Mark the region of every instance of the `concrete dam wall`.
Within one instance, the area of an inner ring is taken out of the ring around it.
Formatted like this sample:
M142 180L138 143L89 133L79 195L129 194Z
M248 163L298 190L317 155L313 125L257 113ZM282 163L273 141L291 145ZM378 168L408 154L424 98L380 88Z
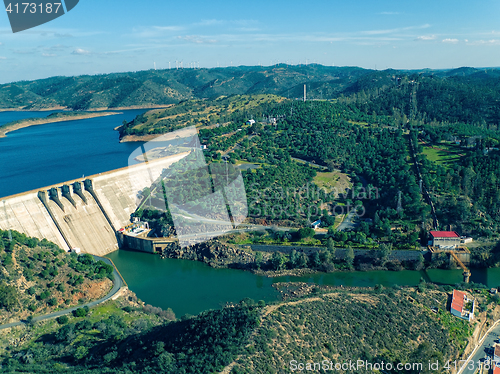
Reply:
M190 154L186 152L177 155L79 179L0 199L0 230L16 230L29 236L52 241L67 251L74 247L80 248L83 252L98 255L103 255L118 249L120 245L116 231L130 223L130 217L140 203L139 192L150 186L166 167Z

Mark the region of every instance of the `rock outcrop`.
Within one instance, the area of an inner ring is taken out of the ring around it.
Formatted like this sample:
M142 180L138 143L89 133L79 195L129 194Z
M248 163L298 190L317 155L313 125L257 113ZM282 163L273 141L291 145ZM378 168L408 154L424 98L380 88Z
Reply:
M228 267L233 268L246 268L253 264L254 255L242 249L224 244L216 240L211 240L206 242L197 244L183 248L181 248L178 244L169 246L160 253L161 258L172 258L193 260L203 262L215 268L224 268Z

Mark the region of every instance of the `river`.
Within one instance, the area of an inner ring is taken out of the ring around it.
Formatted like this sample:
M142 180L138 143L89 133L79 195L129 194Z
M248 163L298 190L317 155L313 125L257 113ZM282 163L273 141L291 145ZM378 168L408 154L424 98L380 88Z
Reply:
M283 277L272 279L233 269L213 269L202 263L184 260L162 259L155 255L121 250L109 254L133 292L144 302L164 308L171 307L178 317L187 313L196 314L204 310L217 308L228 302L237 302L246 297L258 300L271 301L277 299L278 293L272 286L273 282L298 281L337 286L414 285L418 284L421 278L441 284L454 284L462 281L461 270L430 270L426 272L406 271L397 272L381 271L359 272L340 272L299 277ZM118 132L114 130L124 119L129 121L145 110L128 110L119 115L33 126L15 131L0 139L0 197L7 196L89 175L127 166L129 156L141 143L118 143ZM489 287L500 286L500 268L490 269L472 269L472 281L485 284ZM15 120L34 117L44 117L52 112L0 112L0 125Z
M278 299L278 292L272 287L272 283L285 282L304 282L325 285L351 287L373 287L378 284L388 287L396 285L405 286L418 285L421 279L439 284L454 284L462 282L462 270L445 270L433 269L426 271L381 271L321 273L298 277L290 276L271 278L262 277L245 271L232 269L214 269L203 263L194 261L173 259L160 259L159 255L123 250L119 250L107 255L113 261L126 281L130 289L134 291L142 301L165 309L171 307L177 317L187 314L196 314L204 310L218 308L228 302L237 302L247 297L257 300L271 301ZM492 269L472 269L471 281L485 284L489 287L498 287L500 283L500 268Z

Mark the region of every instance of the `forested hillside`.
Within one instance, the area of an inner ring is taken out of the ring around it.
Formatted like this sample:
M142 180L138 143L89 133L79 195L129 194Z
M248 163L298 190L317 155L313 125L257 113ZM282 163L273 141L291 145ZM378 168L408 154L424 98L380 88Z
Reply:
M0 293L0 324L14 320L29 319L35 316L47 314L57 310L65 309L103 297L109 292L112 286L112 277L113 267L101 261L97 261L91 256L87 254L78 256L74 253L70 255L50 241L27 237L23 234L13 231L9 232L0 230L0 258L1 262Z
M221 372L226 366L231 373L290 373L290 362L319 362L325 359L335 364L353 360L366 360L372 363L396 363L439 361L441 368L448 360L457 358L463 352L473 328L466 322L452 317L445 309L450 287L426 286L422 284L416 289L395 287L390 289L334 290L318 291L301 299L267 305L262 301L257 303L248 298L233 306L204 312L197 316L169 322L126 300L111 301L90 310L87 316L73 317L62 325L49 321L19 329L14 332L24 337L17 347L6 347L7 341L0 339L1 372L59 373L194 373L199 374ZM485 303L483 309L492 311L496 305L484 289L480 297ZM438 313L431 312L431 307L438 307ZM410 373L426 372L415 369ZM393 374L399 370L386 370Z
M315 64L294 66L281 64L269 67L236 67L205 69L170 69L108 74L92 76L54 77L33 81L21 81L0 85L0 109L15 108L29 110L48 108L65 108L77 110L99 109L136 106L150 106L167 105L194 98L214 98L222 95L263 94L273 94L288 98L303 98L303 84L307 84L307 98L315 99L355 98L357 102L365 105L364 110L371 114L373 110L380 114L393 114L393 108L408 115L418 112L428 120L447 121L474 121L490 123L498 119L498 113L491 108L498 96L500 87L499 71L495 69L483 69L463 68L445 71L398 71L394 70L376 71L354 67L329 67ZM418 104L415 111L414 101L409 100L415 87Z
M0 85L0 109L17 108L28 110L58 107L80 110L138 106L166 105L193 98L211 98L223 95L248 94L274 94L291 98L303 96L303 84L308 84L311 88L310 96L320 98L323 94L325 98L335 97L370 70L352 67L327 67L319 65L299 66L290 66L280 65L271 67L239 67L208 69L179 69L157 70L89 76L63 77L55 77L33 81L23 81Z
M209 161L218 162L223 156L243 170L249 204L250 219L257 223L265 221L294 226L305 226L321 217L324 226L334 226L333 216L344 213L353 205L362 219L357 228L368 240L381 240L397 246L413 246L419 238L425 243L427 229L457 230L463 235L490 237L497 235L500 215L500 169L498 164L500 137L497 106L500 96L499 73L495 70L458 69L453 72L411 74L392 71L372 72L361 77L345 92L350 94L331 101L320 100L302 101L263 95L225 96L216 99L190 100L166 109L147 112L121 128L122 135L150 135L163 133L190 125L197 126L202 144L207 146L205 153ZM436 208L434 214L424 194L427 190Z

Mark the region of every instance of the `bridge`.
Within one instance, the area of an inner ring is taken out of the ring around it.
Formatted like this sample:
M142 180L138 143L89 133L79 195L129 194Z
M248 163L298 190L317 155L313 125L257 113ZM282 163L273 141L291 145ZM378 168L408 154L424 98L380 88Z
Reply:
M150 187L153 181L160 176L163 170L172 164L187 156L189 152L178 154L131 166L34 190L0 199L0 230L16 230L29 236L52 241L67 251L76 247L83 252L95 255L104 255L118 249L120 244L117 230L129 224L131 215L141 203L140 192L146 187Z

